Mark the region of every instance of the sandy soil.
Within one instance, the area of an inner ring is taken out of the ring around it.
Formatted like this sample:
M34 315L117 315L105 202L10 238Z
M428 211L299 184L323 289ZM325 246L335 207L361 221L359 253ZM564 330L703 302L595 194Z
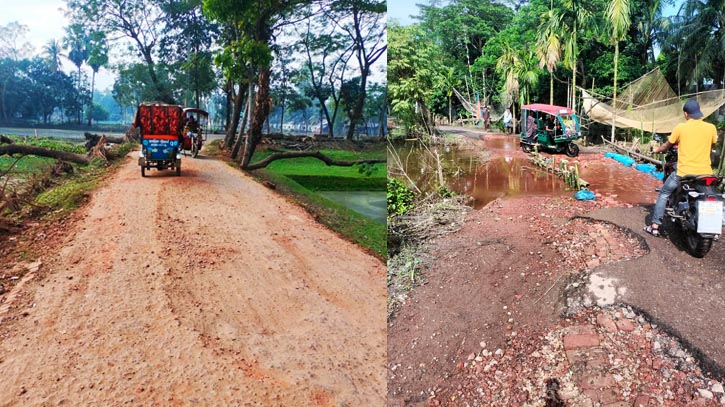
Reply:
M37 263L28 265L23 281L0 298L0 372L0 406L92 405L315 406L376 406L385 405L386 381L385 264L317 224L306 212L222 162L202 158L184 158L181 178L168 171L153 171L144 179L132 158L93 195L89 204L68 220L35 233L32 239L48 248ZM4 266L4 276L24 266L19 263Z

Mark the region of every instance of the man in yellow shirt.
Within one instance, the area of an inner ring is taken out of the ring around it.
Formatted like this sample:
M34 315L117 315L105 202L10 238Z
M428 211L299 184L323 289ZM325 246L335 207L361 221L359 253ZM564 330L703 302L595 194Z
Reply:
M687 122L677 125L668 139L663 145L652 151L657 154L667 151L672 145L678 145L678 154L677 171L672 173L665 181L657 199L652 217L652 224L645 227L645 231L655 236L660 236L659 230L669 196L678 188L681 178L686 175L699 175L712 174L710 155L712 147L717 141L717 134L715 125L702 121L703 116L698 102L694 100L688 100L683 107L684 116Z

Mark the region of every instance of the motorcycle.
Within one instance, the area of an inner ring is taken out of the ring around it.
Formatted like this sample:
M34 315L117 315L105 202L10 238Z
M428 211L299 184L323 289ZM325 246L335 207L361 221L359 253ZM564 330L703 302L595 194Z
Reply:
M684 235L685 248L693 257L702 258L710 251L713 241L719 239L722 232L723 218L723 204L725 196L719 188L724 178L713 175L688 175L681 178L680 186L668 197L665 213L672 223L678 225ZM666 152L663 169L665 180L677 167L677 146L673 146Z

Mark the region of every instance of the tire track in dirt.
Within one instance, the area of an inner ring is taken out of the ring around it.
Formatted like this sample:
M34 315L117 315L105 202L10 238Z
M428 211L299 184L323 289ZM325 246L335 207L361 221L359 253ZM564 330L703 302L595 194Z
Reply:
M214 405L295 406L383 405L385 397L385 265L317 224L302 210L219 161L185 159L179 178L168 171L152 171L142 179L134 160L127 163L97 191L83 213L83 219L69 229L64 248L43 258L44 280L33 281L23 288L33 301L12 312L25 315L2 327L0 406L69 405ZM276 242L274 233L292 238L290 248Z

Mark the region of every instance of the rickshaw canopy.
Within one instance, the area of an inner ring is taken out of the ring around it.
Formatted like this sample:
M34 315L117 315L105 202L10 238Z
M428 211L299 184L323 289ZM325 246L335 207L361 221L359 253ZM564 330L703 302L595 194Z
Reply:
M573 110L567 107L557 106L556 105L540 104L534 104L522 105L522 110L538 111L550 114L555 116L566 115L570 115L575 114Z

